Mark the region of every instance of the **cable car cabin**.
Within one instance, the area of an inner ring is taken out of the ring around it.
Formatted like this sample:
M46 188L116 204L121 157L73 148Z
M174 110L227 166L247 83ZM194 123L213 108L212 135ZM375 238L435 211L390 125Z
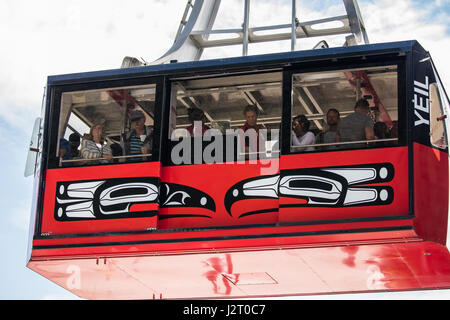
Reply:
M150 66L49 77L44 109L45 113L35 178L34 225L30 247L28 267L81 297L94 299L211 298L246 297L450 288L450 256L446 246L449 190L448 148L446 130L448 99L428 53L415 41L401 42Z

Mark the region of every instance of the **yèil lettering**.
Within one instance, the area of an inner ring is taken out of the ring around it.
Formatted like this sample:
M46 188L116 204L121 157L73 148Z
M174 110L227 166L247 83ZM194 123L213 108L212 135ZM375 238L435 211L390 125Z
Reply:
M430 110L429 103L429 79L426 75L425 80L425 84L418 81L414 81L414 102L415 116L418 118L415 122L415 126L424 124L429 126L429 114Z

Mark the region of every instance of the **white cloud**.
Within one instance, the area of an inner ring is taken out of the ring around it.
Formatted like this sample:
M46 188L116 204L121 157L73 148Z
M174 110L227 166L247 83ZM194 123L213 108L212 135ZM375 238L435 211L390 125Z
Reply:
M167 5L163 2L136 1L126 2L116 0L110 1L55 1L47 0L41 1L7 0L0 2L0 35L2 42L0 49L0 116L10 123L19 123L21 128L24 123L32 123L32 119L39 115L44 86L48 75L60 74L118 68L126 55L155 59L164 53L172 43L183 9L172 1Z
M151 1L139 0L124 2L119 0L103 1L51 1L4 0L0 2L0 35L2 42L0 49L0 116L9 123L28 132L33 121L40 113L43 91L48 75L118 68L124 56L142 57L148 61L156 60L171 47L183 10L185 1ZM432 54L447 90L450 86L450 68L446 53L450 50L449 23L449 11L441 9L450 2L446 0L428 2L426 6L411 0L382 0L374 1L360 0L359 4L365 21L371 43L416 39ZM259 0L251 2L250 26L262 26L291 23L290 0ZM346 13L342 1L313 1L306 3L302 1L297 4L297 15L300 21L307 21ZM240 28L243 18L243 0L228 0L222 2L214 28ZM290 51L290 41L250 45L249 54ZM242 52L240 45L227 48L205 49L204 58L215 58L223 56L239 56ZM297 49L309 49L321 39L316 38L305 40L300 38L297 42ZM342 46L343 36L326 40L333 46Z
M379 0L375 2L361 2L360 6L371 43L376 43L407 40L418 40L423 47L430 52L441 76L447 90L450 88L450 64L447 57L450 46L450 36L447 31L450 27L449 20L449 12L441 11L438 3L430 3L426 6L417 4L411 0L399 0L395 1L385 0Z
M45 0L41 1L5 0L0 2L0 35L2 42L0 49L0 116L9 123L21 128L32 125L33 119L40 114L43 91L48 75L118 68L124 56L141 57L148 61L156 60L171 47L186 1L151 1L139 0L124 2L119 0L103 1L79 1L75 0L59 1ZM448 0L429 2L427 6L419 5L411 0L382 0L374 1L360 0L359 4L365 21L371 43L416 39L432 54L447 88L450 86L450 68L446 56L450 48L448 11L442 10L442 6L448 4ZM291 23L290 0L259 0L251 2L250 26L261 26ZM300 21L307 21L346 13L342 1L313 1L307 4L299 0L297 12ZM222 2L214 28L240 28L243 17L243 0L228 0ZM250 45L249 54L290 51L290 41L279 43ZM207 49L203 58L241 55L242 49L239 45L228 48ZM308 40L297 40L297 49L309 49L321 39L315 38ZM328 41L336 47L344 43L343 37L336 37ZM326 6L318 10L325 2Z
M395 1L385 0L372 1L360 0L359 4L369 37L370 43L377 43L407 40L418 40L432 55L447 90L450 88L450 65L447 58L447 54L450 49L450 37L448 33L450 26L449 12L442 9L442 5L450 0L437 1L425 5L409 0L399 0ZM290 23L291 13L290 1L274 0L270 1L252 1L250 9L250 26L255 27ZM298 2L297 7L297 16L301 22L308 21L345 14L345 7L341 1L319 1L315 0L306 3ZM243 18L243 0L229 0L220 7L214 29L223 29L240 28ZM249 54L290 51L290 40L279 43L270 43L249 45ZM242 54L242 46L235 46L227 48L217 48L205 50L204 57L209 58L215 58L223 56L238 56ZM297 50L309 49L321 39L317 38L297 40ZM343 36L326 37L326 39L331 46L341 46L345 40Z
M29 227L31 214L31 203L28 201L24 201L21 203L17 203L12 211L9 211L11 224L22 231L29 231Z

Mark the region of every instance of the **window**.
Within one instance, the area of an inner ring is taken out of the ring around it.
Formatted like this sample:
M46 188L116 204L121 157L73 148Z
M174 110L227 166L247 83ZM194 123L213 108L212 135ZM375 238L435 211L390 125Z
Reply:
M383 66L360 69L350 69L294 74L292 78L292 111L291 152L307 152L355 148L384 147L396 145L398 136L398 77L397 66Z
M168 139L170 140L170 160L171 164L219 163L233 161L279 157L279 136L281 121L282 99L282 72L274 72L210 78L184 79L177 79L172 82Z
M97 164L106 164L148 160L152 157L155 102L155 84L137 86L67 92L62 93L58 132L57 155L60 167L67 167Z
M447 142L445 126L445 122L446 116L443 110L443 101L439 87L437 83L432 83L429 85L430 105L430 141L433 146L443 149L447 148Z

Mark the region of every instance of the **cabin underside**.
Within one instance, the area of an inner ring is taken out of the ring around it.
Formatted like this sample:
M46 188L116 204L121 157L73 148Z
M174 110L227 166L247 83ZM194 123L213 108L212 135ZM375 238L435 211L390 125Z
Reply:
M450 288L450 256L446 247L432 242L427 242L414 237L399 239L394 243L386 243L387 239L374 241L371 245L360 241L348 241L314 247L294 245L281 245L264 248L247 248L239 250L211 250L177 254L171 253L136 254L131 256L116 256L83 258L75 259L35 260L29 262L28 267L46 277L80 297L90 299L166 299L247 298L325 294L383 292ZM393 236L388 231L384 236Z

